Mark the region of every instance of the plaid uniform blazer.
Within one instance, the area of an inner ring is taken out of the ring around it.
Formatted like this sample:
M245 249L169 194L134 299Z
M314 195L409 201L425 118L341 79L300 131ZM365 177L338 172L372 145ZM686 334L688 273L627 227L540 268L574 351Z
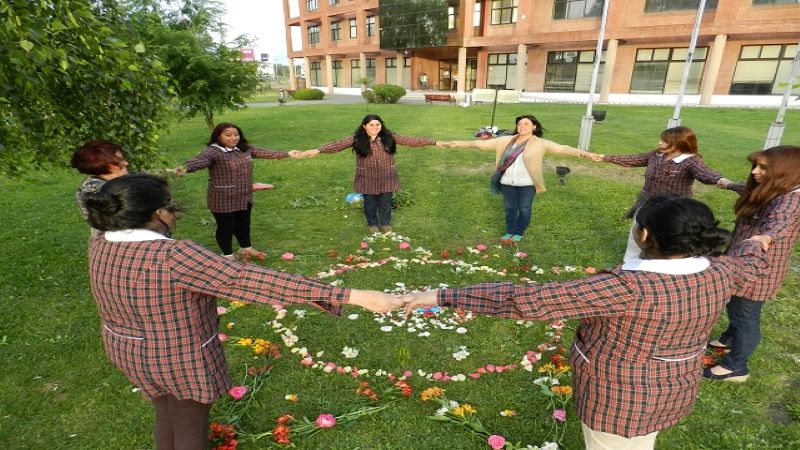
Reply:
M723 256L709 258L711 266L699 272L683 275L616 269L578 280L515 287L511 282L487 283L464 288L443 290L438 293L438 304L466 309L478 313L508 318L545 320L581 318L570 359L574 369L574 401L578 416L593 430L629 437L644 435L671 426L691 412L701 377L701 359L711 327L720 316L733 289L750 281L765 263L764 253L759 244L749 241L733 254L746 256L742 259Z
M375 195L387 192L396 192L399 188L399 179L394 155L386 151L381 140L377 138L372 141L370 154L365 157L356 156L356 172L353 186L355 191L364 194ZM405 136L394 133L392 135L397 145L412 147L419 147L435 145L436 141L430 138ZM340 140L322 145L317 149L322 153L334 153L353 146L355 142L355 136L348 136Z
M219 145L210 145L202 152L185 163L187 172L194 172L206 168L210 171L207 190L207 206L214 213L226 213L246 210L249 204L253 204L252 177L252 158L277 159L282 159L289 156L287 152L253 148L248 151L235 150L226 152Z
M745 219L737 219L729 250L729 252L735 252L743 245L743 241L752 235L765 234L773 238L773 242L767 254L768 268L753 282L736 291L735 295L756 301L763 301L774 297L780 288L789 270L789 261L795 244L800 234L800 188L777 197L763 207L753 217Z
M707 167L699 156L691 156L679 162L672 160L665 160L662 153L657 150L646 153L633 155L605 156L604 161L627 167L646 167L645 176L645 182L641 192L633 205L626 214L625 218L632 218L636 210L646 202L649 198L660 195L675 195L683 197L692 197L692 185L695 179L705 184L716 184L718 180L722 178L721 174Z
M93 241L90 252L89 271L92 290L102 322L102 334L107 356L147 398L152 398L169 394L178 398L210 403L226 392L232 384L225 361L222 345L217 335L218 318L215 297L259 303L309 303L336 314L341 314L341 305L349 298L349 290L326 285L299 275L286 274L254 265L244 265L229 261L193 242L166 239L135 242L111 242L101 237Z

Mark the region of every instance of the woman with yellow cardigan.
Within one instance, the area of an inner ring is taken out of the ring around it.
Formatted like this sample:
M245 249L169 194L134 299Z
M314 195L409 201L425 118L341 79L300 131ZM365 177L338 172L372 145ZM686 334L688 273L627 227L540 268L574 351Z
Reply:
M598 161L603 157L600 155L553 142L542 138L543 128L540 122L532 115L523 115L516 118L516 126L514 135L485 140L453 141L437 142L437 146L456 148L472 147L496 151L496 169L491 179L490 188L493 193L503 193L506 227L506 233L501 238L501 244L512 245L520 242L531 220L533 200L536 194L546 191L542 174L542 163L545 153L589 158Z

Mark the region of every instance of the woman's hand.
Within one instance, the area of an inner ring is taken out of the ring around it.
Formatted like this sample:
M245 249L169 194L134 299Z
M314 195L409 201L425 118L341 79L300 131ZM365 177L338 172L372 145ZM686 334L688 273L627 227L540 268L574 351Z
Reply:
M407 318L415 309L422 308L427 308L437 306L437 296L438 290L429 290L431 291L420 292L412 294L408 294L399 298L405 303L405 314Z
M439 148L455 148L455 147L452 142L448 141L436 141L435 146Z
M184 176L187 172L187 170L185 166L182 165L177 167L174 170L174 174L177 176Z
M733 182L725 177L721 177L717 182L717 187L721 188L722 189L727 189Z
M291 150L287 152L290 157L294 158L299 159L303 158L303 152L302 152L298 150Z
M748 240L758 241L761 245L764 251L768 251L773 241L772 237L771 237L767 235L754 235L747 239Z
M398 297L378 291L358 290L352 290L348 304L359 306L373 312L387 312L402 307L405 303Z

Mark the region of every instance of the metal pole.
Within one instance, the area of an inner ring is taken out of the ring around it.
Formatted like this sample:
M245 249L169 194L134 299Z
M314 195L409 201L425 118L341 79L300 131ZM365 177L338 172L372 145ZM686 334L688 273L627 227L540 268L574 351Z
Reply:
M608 12L609 6L611 0L605 0L604 2L599 33L597 42L591 82L587 105L586 114L582 117L578 148L584 150L588 150L591 138L592 128L594 120L592 113L593 100L596 88L600 62L602 52Z
M783 132L785 127L784 118L788 103L795 79L800 69L800 42L791 68L790 73L779 110L776 119L770 126L763 149L767 149L780 144Z
M497 104L498 91L499 87L495 86L495 94L493 104L492 116L491 120L490 131L492 137L495 137L495 129L494 125L496 108Z
M667 128L673 128L681 125L680 113L683 99L691 68L691 65L701 24L706 2L705 0L700 0L694 26L686 59L684 70L674 111L672 118L667 122Z

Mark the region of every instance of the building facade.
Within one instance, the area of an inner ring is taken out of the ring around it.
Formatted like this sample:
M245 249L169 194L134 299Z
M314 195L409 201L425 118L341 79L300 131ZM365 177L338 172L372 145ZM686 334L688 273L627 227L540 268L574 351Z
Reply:
M497 88L533 92L589 92L603 7L603 0L427 0L434 9L447 8L446 44L433 47L381 49L381 0L284 0L284 6L291 80L296 89L295 64L302 61L302 84L333 92L335 88L359 87L363 82L397 84L409 89L422 89L420 78L425 73L430 90L468 92L475 88ZM685 93L700 95L700 104L708 104L712 95L782 95L800 42L800 0L707 0ZM700 0L609 0L609 7L597 87L602 102L611 94L676 94L679 89Z

